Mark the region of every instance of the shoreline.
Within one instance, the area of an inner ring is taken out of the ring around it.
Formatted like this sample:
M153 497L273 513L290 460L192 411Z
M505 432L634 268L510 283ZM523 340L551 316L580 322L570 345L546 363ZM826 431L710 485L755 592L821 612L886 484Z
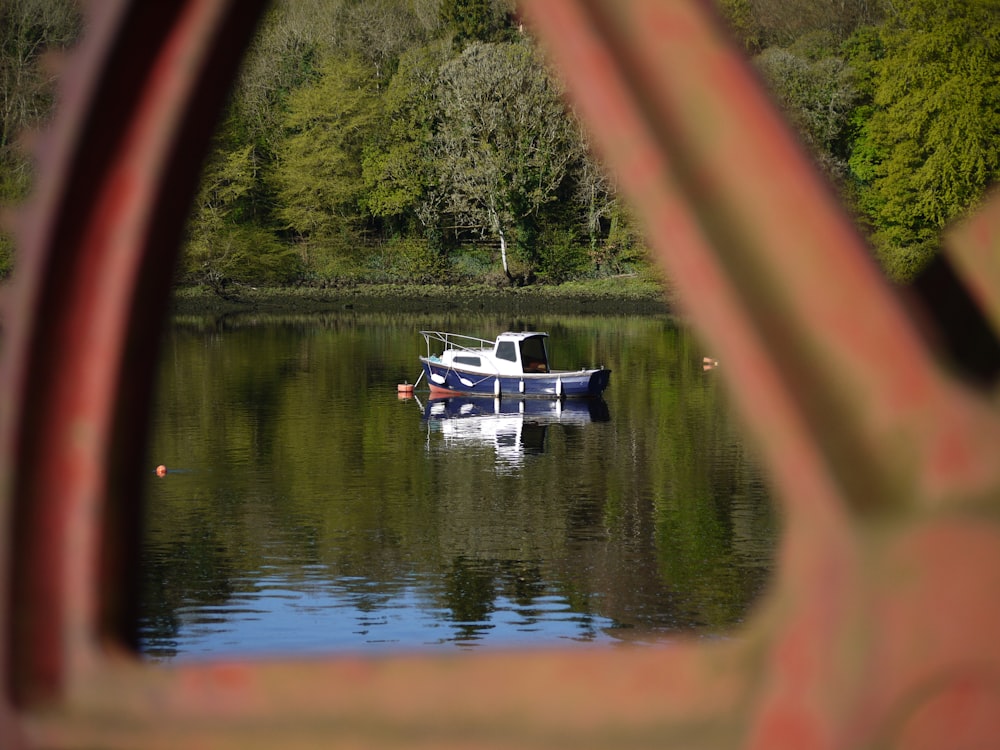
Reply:
M677 313L668 289L653 281L640 281L630 277L622 281L613 279L590 283L504 288L481 285L454 286L410 284L363 284L333 288L293 287L240 287L223 297L207 287L177 287L172 296L169 309L170 315L226 315L244 313L308 314L348 310L367 311L384 311L388 306L401 312L422 312L436 309L446 311L533 313L550 312L585 314L619 313L673 315Z

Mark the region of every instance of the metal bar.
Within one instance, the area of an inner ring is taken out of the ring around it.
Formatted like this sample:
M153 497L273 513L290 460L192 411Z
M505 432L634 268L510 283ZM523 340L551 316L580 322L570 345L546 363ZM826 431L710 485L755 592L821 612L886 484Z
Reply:
M871 621L861 599L878 596L918 618L919 600L872 587L866 576L894 567L888 560L925 534L936 539L925 562L907 558L908 573L921 581L937 580L934 560L957 558L975 581L960 599L982 622L997 626L1000 614L977 606L992 584L997 561L979 537L997 539L997 529L975 525L953 533L896 526L898 537L881 536L872 544L865 518L891 512L896 519L943 507L995 507L998 482L993 453L1000 437L995 410L985 396L945 375L896 297L878 275L861 242L776 115L747 66L729 47L703 2L548 0L524 4L559 66L602 151L646 224L657 254L712 351L725 353L726 377L768 463L788 521L773 606L788 608L771 626L772 643L766 654L768 679L747 732L750 746L854 746L856 738L843 730L858 706L880 703L882 722L899 710L909 723L918 685L934 678L949 686L945 673L963 661L977 664L995 680L998 651L984 638L974 639L945 618L923 616L930 634L956 660L948 666L900 654L895 644L912 640L899 619ZM872 678L865 666L868 659L888 666L881 675L924 672L921 678L893 685L865 704ZM990 707L997 703L987 687L969 692ZM925 728L944 740L948 730L932 721ZM933 608L933 596L925 590L924 608ZM874 638L862 648L856 637Z
M774 386L805 421L846 501L857 507L937 502L955 488L939 487L941 462L962 462L965 474L955 471L949 479L974 496L997 480L984 441L971 435L1000 437L1000 425L976 397L944 377L899 301L879 275L865 247L738 54L731 49L703 2L616 1L524 3L566 75L574 96L634 205L645 219L658 254L708 345L736 364L725 370L753 428L766 425L768 441L780 430L764 411L776 408L756 379L765 358L773 368ZM948 441L951 458L942 457L941 441ZM917 496L915 486L925 487L927 496Z
M946 236L946 247L949 256L957 267L965 284L993 325L995 333L1000 334L1000 193L995 193L977 213L952 229Z
M41 177L35 193L19 217L19 265L4 349L2 459L11 535L6 571L12 605L4 626L14 699L22 703L54 699L95 660L99 643L108 636L126 639L135 626L133 584L141 508L137 502L147 411L160 330L180 234L216 113L263 3L204 0L164 3L131 3L120 0L91 7L90 33L66 74L66 110L43 145Z
M569 80L571 90L650 232L655 248L706 341L726 358L725 373L778 486L787 526L774 590L739 634L714 642L679 641L661 648L397 658L190 664L162 670L123 653L139 510L136 503L149 389L181 222L215 115L263 3L207 0L167 3L115 0L93 5L90 42L76 56L66 89L68 107L47 147L38 192L21 215L19 275L6 309L0 411L0 473L3 483L0 619L2 692L0 734L4 747L414 747L736 747L980 746L1000 736L1000 530L997 523L997 411L985 397L944 373L749 72L698 0L533 0L524 6ZM1000 226L995 206L955 239L974 277ZM987 310L998 300L993 276L978 294Z

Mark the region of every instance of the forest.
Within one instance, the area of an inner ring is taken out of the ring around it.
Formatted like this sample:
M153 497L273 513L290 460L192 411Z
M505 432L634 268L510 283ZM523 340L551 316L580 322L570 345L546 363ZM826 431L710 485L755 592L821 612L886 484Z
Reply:
M242 284L331 286L362 282L455 283L470 279L498 285L546 283L650 273L642 231L617 195L614 181L590 150L585 129L563 97L563 87L516 12L513 0L276 0L265 15L220 124L193 204L177 279L180 284L204 284L221 293ZM1000 174L1000 0L717 0L720 16L860 228L890 279L909 280L935 255L943 227L975 209ZM53 112L57 68L46 62L48 53L69 48L85 32L83 15L72 0L0 0L0 205L15 205L31 191L32 160L22 135L44 127ZM12 239L0 234L0 279L14 270Z

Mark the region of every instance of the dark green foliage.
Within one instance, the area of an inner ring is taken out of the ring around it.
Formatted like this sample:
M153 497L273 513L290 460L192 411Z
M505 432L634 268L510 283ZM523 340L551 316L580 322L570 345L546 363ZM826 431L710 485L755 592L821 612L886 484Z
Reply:
M560 91L512 20L512 6L503 0L379 1L344 0L326 7L314 3L315 23L304 25L285 2L277 4L267 49L284 50L293 62L272 67L271 126L253 129L255 141L253 182L224 212L235 223L250 222L295 249L307 277L419 277L503 277L519 282L634 272L649 263L641 231L618 200L614 186L588 152L581 130L559 99ZM875 0L798 0L723 0L721 7L816 162L841 190L893 277L908 277L934 249L941 227L976 203L996 173L996 93L995 0L919 1L894 5ZM238 137L219 146L232 157L242 153ZM237 122L260 109L245 104L233 110Z
M348 55L363 59L371 68L379 86L392 75L400 55L407 50L425 43L435 28L428 14L429 8L421 8L427 1L410 2L406 0L343 0L332 15L331 32L333 39L330 51L338 55Z
M376 95L376 83L372 69L355 56L342 59L331 56L324 61L320 76L316 82L298 89L290 95L285 123L286 134L274 173L279 203L277 214L291 233L308 248L312 258L344 253L335 241L349 228L362 232L364 219L361 212L364 193L362 158L367 138L377 125L380 100Z
M836 42L844 40L859 27L878 24L892 5L888 0L719 0L720 10L748 51L754 53L773 46L786 47L794 45L797 41L818 32L828 35Z
M644 272L649 263L642 231L619 200L614 182L591 154L582 128L562 98L561 86L543 64L508 0L276 0L251 48L208 161L192 215L179 277L226 289L237 283L330 283L342 279L480 280L522 283ZM1000 0L720 0L721 11L815 161L838 188L891 276L906 280L936 251L942 228L976 208L1000 171ZM39 64L40 54L73 43L80 29L80 16L71 0L1 0L0 13L0 203L18 202L31 187L30 159L18 149L17 134L41 126L52 105L52 82ZM11 241L0 235L0 279L12 268Z
M494 0L441 0L439 13L442 22L452 33L455 46L460 49L473 42L489 42L511 40L510 28L511 8L505 3Z
M300 258L293 247L279 241L273 232L247 224L243 225L229 225L211 235L211 241L203 246L195 242L185 259L185 279L190 282L206 284L224 296L231 284L266 284L279 285L291 283L302 276L303 266Z
M736 39L748 53L755 53L761 50L763 32L753 10L751 0L719 0L719 8Z
M14 263L14 246L12 238L0 231L0 279L6 278L13 271Z
M378 137L369 139L363 155L363 175L366 189L365 204L373 216L387 219L401 227L415 222L423 228L425 236L440 232L440 197L437 190L439 168L435 160L433 144L437 114L434 92L440 69L448 58L448 46L439 41L409 50L401 56L397 70L382 97L382 115Z
M212 161L206 167L189 226L189 237L181 263L181 279L206 283L221 291L231 282L286 283L294 280L301 271L302 265L293 247L281 241L266 223L266 209L261 206L263 189L258 175L261 169L260 150L252 144L222 148L222 139Z
M880 30L877 54L858 58L872 80L872 103L858 114L857 136L850 161L853 175L858 180L861 209L871 218L876 246L890 273L900 279L910 278L934 251L942 228L974 207L1000 173L1000 5L996 0L914 0L900 6L899 14Z
M538 275L542 280L552 283L560 283L578 277L586 271L590 265L586 244L581 243L573 230L551 229L543 232L538 245Z
M832 180L839 181L846 175L851 118L859 99L853 73L844 60L831 54L822 47L822 39L814 39L812 45L802 45L792 49L773 47L764 51L755 60L782 108L819 165Z
M613 274L633 272L649 265L648 252L647 247L638 225L627 206L616 201L610 214L610 223L606 242L598 250L591 250L598 271Z
M496 44L474 43L442 68L436 92L440 122L435 141L436 157L441 168L440 179L448 188L444 204L462 227L499 242L505 274L512 277L506 253L512 247L531 275L539 262L538 233L548 206L559 198L575 164L582 158L583 143L573 120L567 115L558 85L537 62L532 47L523 42Z
M53 103L55 80L42 62L44 55L69 47L79 34L81 20L78 7L70 0L0 0L0 208L23 200L29 191L33 177L30 155L21 148L21 139L30 131L40 128L49 117ZM0 226L0 279L6 278L14 268L13 241Z
M379 246L369 257L368 262L370 277L374 280L395 283L430 283L449 278L449 264L445 255L437 251L427 242L417 237L411 238L396 237Z

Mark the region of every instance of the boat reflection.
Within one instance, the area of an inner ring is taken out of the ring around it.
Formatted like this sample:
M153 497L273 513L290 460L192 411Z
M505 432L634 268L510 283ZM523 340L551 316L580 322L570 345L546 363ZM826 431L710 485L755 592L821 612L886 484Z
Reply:
M548 428L552 425L583 425L594 422L607 422L611 417L606 403L602 398L582 399L511 399L464 396L431 398L424 408L424 421L427 426L428 448L433 435L439 435L440 447L447 449L467 447L471 445L492 446L495 450L498 467L518 467L524 462L524 456L544 453Z

